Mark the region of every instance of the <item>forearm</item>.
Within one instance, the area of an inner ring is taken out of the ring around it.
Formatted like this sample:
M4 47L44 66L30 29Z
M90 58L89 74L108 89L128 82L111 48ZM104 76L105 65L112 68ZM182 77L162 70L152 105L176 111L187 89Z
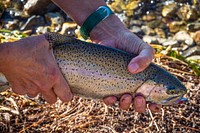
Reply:
M59 6L62 10L73 18L74 20L78 25L82 25L89 15L92 13L100 6L106 5L107 4L103 1L105 0L52 0L55 4Z
M11 49L13 49L12 44L13 43L15 42L6 42L8 43L4 43L0 44L0 72L3 72L4 71L6 66L7 66L8 59L11 53ZM12 61L11 59L10 61Z
M105 0L51 0L56 4L64 11L73 18L76 23L81 26L87 18L90 15L100 6L105 5L107 4L103 1ZM126 29L122 22L120 20L116 15L113 14L109 16L109 17L102 21L94 27L90 34L90 39L97 43L104 39L105 36L110 37L114 36L124 29Z

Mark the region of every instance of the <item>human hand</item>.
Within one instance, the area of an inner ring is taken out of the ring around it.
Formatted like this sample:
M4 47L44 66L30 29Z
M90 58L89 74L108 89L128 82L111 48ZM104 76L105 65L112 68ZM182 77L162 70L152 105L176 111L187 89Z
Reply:
M61 73L57 65L52 52L49 48L49 44L44 35L35 36L26 38L13 43L1 44L0 51L1 49L0 66L0 71L4 74L11 85L13 91L18 94L25 95L25 94L30 97L34 97L41 93L44 98L48 103L52 104L57 101L57 97L64 102L68 102L72 98L72 94L67 83Z
M129 73L130 72L134 74L138 73L144 70L151 62L154 57L154 50L151 46L144 42L142 40L132 33L126 28L124 26L121 22L116 16L112 15L111 15L95 27L90 34L90 37L92 41L98 43L102 45L114 47L131 53L137 54L139 56L137 56L131 60L128 66ZM133 102L134 104L135 111L140 112L144 112L146 108L146 102L144 97L140 95L135 97ZM132 102L132 96L129 94L125 94L120 98L119 103L120 108L127 110ZM109 97L104 98L104 102L108 105L111 105L117 101L117 97L111 96ZM149 107L153 112L156 112L160 110L161 106L159 105L154 104L150 104Z

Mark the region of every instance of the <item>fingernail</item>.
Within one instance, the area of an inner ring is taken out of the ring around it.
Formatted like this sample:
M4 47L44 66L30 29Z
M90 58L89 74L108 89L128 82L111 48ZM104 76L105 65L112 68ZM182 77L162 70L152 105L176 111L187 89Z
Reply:
M131 72L135 72L139 69L139 65L136 63L132 63L129 65L129 69Z
M139 106L137 107L139 107L143 106L144 102L143 99L138 99L136 104Z

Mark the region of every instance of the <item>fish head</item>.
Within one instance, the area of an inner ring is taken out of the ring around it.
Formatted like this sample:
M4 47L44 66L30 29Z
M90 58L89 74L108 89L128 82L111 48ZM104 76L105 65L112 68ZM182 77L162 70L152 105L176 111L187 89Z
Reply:
M161 68L159 68L160 70L155 73L148 78L137 90L136 93L140 93L146 97L146 101L147 101L158 104L165 105L173 105L180 104L184 103L188 101L187 98L182 97L186 94L187 90L186 88L178 79L168 72Z

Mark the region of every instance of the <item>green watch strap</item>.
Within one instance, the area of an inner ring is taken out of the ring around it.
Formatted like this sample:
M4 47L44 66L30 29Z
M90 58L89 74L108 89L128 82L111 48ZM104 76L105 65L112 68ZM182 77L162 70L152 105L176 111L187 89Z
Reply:
M105 19L112 14L113 14L112 10L107 6L101 6L87 18L83 24L80 29L80 33L82 37L86 40L89 37L90 33L92 30L97 24Z

